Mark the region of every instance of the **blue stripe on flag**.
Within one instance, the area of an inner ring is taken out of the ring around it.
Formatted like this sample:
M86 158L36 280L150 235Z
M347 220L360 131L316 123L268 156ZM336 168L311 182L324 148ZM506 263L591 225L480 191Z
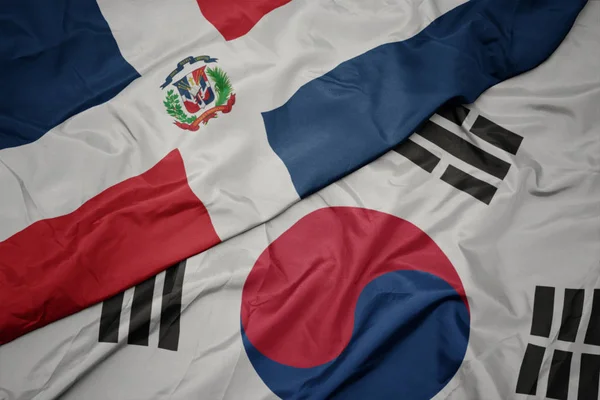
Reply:
M441 16L417 35L405 41L382 45L338 66L328 73L304 85L283 106L262 114L270 145L286 165L299 195L303 198L381 155L409 136L444 103L465 104L473 102L484 90L501 81L535 67L552 53L566 35L587 0L472 0Z
M37 140L49 130L74 115L111 99L140 74L123 58L108 26L95 0L6 0L0 8L0 106L0 149L23 145Z

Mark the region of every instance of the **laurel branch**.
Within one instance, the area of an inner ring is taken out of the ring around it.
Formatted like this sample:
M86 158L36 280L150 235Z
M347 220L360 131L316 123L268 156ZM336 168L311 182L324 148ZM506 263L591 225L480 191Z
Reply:
M182 123L189 124L193 123L197 117L190 116L184 112L178 95L172 90L168 90L165 99L163 102L166 108L168 114L176 119Z

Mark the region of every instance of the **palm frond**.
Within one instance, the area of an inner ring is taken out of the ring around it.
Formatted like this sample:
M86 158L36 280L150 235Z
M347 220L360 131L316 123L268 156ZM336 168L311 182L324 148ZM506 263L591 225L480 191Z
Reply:
M225 72L219 67L213 68L207 68L206 72L213 81L215 85L215 89L217 93L216 107L217 106L223 105L227 100L233 89L229 78Z

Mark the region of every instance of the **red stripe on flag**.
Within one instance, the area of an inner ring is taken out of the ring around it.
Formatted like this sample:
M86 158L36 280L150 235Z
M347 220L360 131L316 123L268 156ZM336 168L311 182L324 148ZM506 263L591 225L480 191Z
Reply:
M255 0L251 1L245 0L196 0L203 15L221 34L227 40L232 40L247 34L262 17L273 10L290 2L292 0Z
M175 150L146 172L107 189L70 214L36 222L0 244L0 344L6 343L24 334L104 300L147 279L179 261L204 250L220 242L205 207L189 187L184 165L179 151Z

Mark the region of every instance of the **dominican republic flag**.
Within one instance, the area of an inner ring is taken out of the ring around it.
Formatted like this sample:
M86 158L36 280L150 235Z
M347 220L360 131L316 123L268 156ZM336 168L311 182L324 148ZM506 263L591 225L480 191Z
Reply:
M582 0L441 0L309 1L305 0L213 1L7 0L0 11L0 317L0 344L115 296L183 260L274 217L293 204L389 151L417 130L436 137L436 128L424 123L441 107L472 103L486 88L540 65L561 44L586 2ZM318 375L350 338L351 321L343 318L342 336L329 338L339 346L319 359L303 360L301 348L290 365ZM251 309L240 317L247 343L260 343L253 351L284 365L288 360L264 349L259 338L268 325L255 331L247 326ZM456 275L443 277L458 294L456 305L465 321L472 311ZM494 157L489 172L499 180L511 171ZM182 91L180 83L185 76L192 89L210 87L214 91ZM487 191L482 202L493 206L499 195ZM286 393L287 388L274 389L274 393Z
M600 2L592 2L586 7L563 43L546 63L532 71L494 86L472 104L440 107L411 136L378 159L300 201L276 217L191 258L170 264L164 272L151 276L89 308L0 346L0 399L60 399L70 400L199 399L213 400L302 399L516 400L543 399L576 400L598 399L600 374L600 139L600 74L600 57L589 49L600 46ZM230 116L221 114L197 131L235 116L235 105Z

